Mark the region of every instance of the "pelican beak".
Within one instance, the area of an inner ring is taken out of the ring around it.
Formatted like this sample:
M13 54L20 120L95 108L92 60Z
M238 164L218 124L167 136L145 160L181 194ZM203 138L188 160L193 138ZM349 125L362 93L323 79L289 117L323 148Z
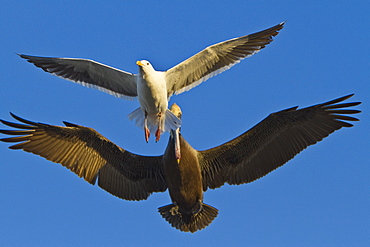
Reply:
M173 136L175 144L175 154L176 160L179 165L181 157L180 147L180 143L179 134L180 130L179 128L174 131L174 136Z
M135 63L139 66L143 66L143 65L141 61L138 61Z

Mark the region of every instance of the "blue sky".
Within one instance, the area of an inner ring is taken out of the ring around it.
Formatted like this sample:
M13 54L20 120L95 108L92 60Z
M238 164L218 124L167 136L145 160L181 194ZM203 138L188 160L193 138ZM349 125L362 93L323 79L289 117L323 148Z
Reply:
M239 186L226 186L205 192L204 202L219 209L219 215L209 227L194 234L180 232L169 225L157 212L157 208L170 203L168 192L153 194L147 201L135 202L124 201L112 196L96 186L92 186L63 167L26 152L9 150L7 143L0 143L0 246L226 246L364 246L370 244L369 153L370 40L369 1L245 1L187 1L181 2L159 1L108 2L88 1L1 1L0 16L0 58L1 63L0 118L10 120L9 111L31 120L60 125L63 120L94 128L122 148L138 154L151 155L162 154L167 144L168 134L163 135L159 143L155 143L153 137L147 145L141 130L128 120L127 115L139 106L138 101L126 101L58 78L44 72L14 54L19 53L34 55L89 58L133 73L137 72L136 60L148 59L157 70L166 70L212 44L265 29L286 20L285 27L270 45L259 53L186 93L172 97L170 103L178 103L183 109L183 136L197 149L204 150L221 144L241 134L273 112L297 105L304 107L323 102L355 92L351 101L362 101L360 119L353 128L342 129L316 145L310 147L282 167L253 183Z

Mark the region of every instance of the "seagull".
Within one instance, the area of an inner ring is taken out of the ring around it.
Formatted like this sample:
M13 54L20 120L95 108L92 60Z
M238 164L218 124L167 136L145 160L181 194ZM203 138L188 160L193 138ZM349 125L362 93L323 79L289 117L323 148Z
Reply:
M61 164L91 184L97 183L100 187L113 195L126 200L145 200L154 192L163 192L168 189L173 203L159 208L159 213L175 228L185 232L195 232L208 226L216 217L218 213L217 209L203 202L203 192L209 189L219 188L224 184L238 185L251 182L264 176L283 165L307 147L316 143L342 127L353 127L348 121L358 121L358 119L347 115L360 113L360 111L346 108L359 105L361 102L341 103L354 95L352 94L324 103L301 109L294 107L271 114L252 128L234 139L219 146L203 151L195 150L185 139L178 130L171 130L168 145L163 155L157 156L144 156L131 153L116 145L100 134L94 129L66 122L64 127L29 121L12 114L11 115L22 124L0 120L5 125L16 128L18 130L0 130L0 133L14 136L0 139L2 142L19 143L9 147L11 149L20 149L43 157L53 162ZM173 114L181 119L181 109L174 104L171 108ZM177 141L181 145L181 158L178 162L175 152Z
M128 115L130 120L135 120L137 126L144 129L145 139L147 143L151 132L157 128L155 133L156 141L159 141L161 134L165 131L175 130L181 125L181 121L172 114L168 107L168 101L173 94L178 94L187 91L214 76L230 68L245 58L249 57L261 50L272 41L272 37L277 35L279 30L283 28L284 22L265 30L252 34L232 39L212 45L184 61L166 71L156 71L150 62L146 60L141 60L136 62L139 68L138 74L132 74L100 63L92 60L76 58L66 58L42 57L18 54L22 58L47 72L87 87L91 87L124 99L131 99L138 96L140 107Z

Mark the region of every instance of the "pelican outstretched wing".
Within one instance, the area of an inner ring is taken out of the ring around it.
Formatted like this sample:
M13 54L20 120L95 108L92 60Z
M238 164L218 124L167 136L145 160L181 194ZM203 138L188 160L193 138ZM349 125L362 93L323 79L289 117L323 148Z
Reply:
M9 122L4 120L0 120L4 124L19 130L0 130L0 133L8 135L15 135L15 137L3 138L0 141L7 142L15 142L19 143L9 147L11 149L21 149L27 152L39 155L53 162L61 164L93 185L98 179L98 185L105 190L114 195L120 198L128 200L142 200L147 198L153 192L164 192L167 188L163 165L162 156L142 156L131 153L121 148L113 143L93 129L65 122L66 127L57 126L34 122L26 120L15 115L11 114L14 118L23 123L23 124Z
M350 127L354 126L346 121L358 121L358 119L347 115L361 112L358 110L344 109L350 107L357 106L361 102L340 103L354 95L352 94L328 102L297 110L298 107L294 107L271 114L268 117L246 132L238 137L220 146L207 150L198 152L199 156L203 179L203 187L205 191L208 188L217 188L221 186L225 183L232 184L241 184L251 182L266 175L270 172L283 165L308 146L315 144L335 131L343 127Z

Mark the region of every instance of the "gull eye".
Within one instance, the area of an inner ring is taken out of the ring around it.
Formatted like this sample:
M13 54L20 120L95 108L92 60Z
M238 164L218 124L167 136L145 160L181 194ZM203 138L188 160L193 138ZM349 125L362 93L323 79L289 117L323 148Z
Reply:
M146 65L149 65L149 63L148 61Z

